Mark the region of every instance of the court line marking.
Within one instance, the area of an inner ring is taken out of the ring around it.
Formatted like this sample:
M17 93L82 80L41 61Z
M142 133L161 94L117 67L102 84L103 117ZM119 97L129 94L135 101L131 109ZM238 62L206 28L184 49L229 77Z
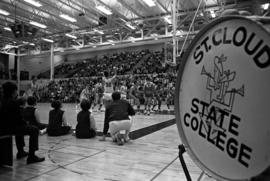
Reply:
M54 163L57 167L55 168L38 175L36 175L25 180L27 181L45 174L56 170L60 168L62 168L71 172L82 175L86 175L84 173L69 169L65 167L69 165L75 163L84 159L89 158L98 154L106 151L107 150L102 150L98 152L93 154L86 157L81 155L77 155L82 157L84 157L73 162L63 165L58 164L50 157L50 153L54 151L55 153L56 151L56 150L61 149L61 146L60 148L53 149L62 142L70 140L74 138L75 137L71 137L71 138L60 139L57 141L52 141L53 145L51 146L49 146L49 150L47 152L48 157L52 163ZM173 119L172 119L146 127L136 130L133 131L129 134L135 134L135 136L133 140L135 140L148 135L165 128L170 126L176 124L176 121L174 117ZM175 158L173 161L166 166L158 173L151 179L151 181L161 174L167 167L175 161ZM89 147L86 147L78 145L71 145L77 147L87 148ZM64 144L62 145L70 146L70 145ZM64 147L66 146L62 147L63 148L66 148ZM92 148L88 148L91 149L93 149ZM58 152L60 152L61 151L57 151ZM137 137L136 135L137 133Z
M41 176L48 173L56 170L60 168L64 169L77 174L82 175L86 175L85 173L76 171L65 167L67 166L74 163L78 162L84 159L89 158L98 154L105 152L107 150L102 150L98 152L93 154L86 157L84 157L80 155L79 156L84 158L81 158L70 163L68 163L64 165L57 164L57 162L56 162L51 158L50 153L56 151L52 149L54 148L54 147L59 144L63 141L66 141L71 139L73 138L69 138L65 139L62 139L55 143L54 145L50 146L49 150L47 152L48 157L51 162L56 166L57 166L57 167L42 173L26 179L25 181L27 181Z
M178 159L178 156L175 157L177 158L175 158L163 168L153 177L151 177L153 178L149 180L152 181L155 179L164 171L176 160Z

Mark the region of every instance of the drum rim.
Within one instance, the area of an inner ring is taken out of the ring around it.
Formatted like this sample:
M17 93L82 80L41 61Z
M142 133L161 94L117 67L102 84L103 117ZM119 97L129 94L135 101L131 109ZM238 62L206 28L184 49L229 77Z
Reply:
M256 25L257 25L270 36L270 32L266 31L268 30L262 26L262 24L255 20L245 17L237 15L230 15L222 17L221 17L215 20L208 24L199 31L199 32L194 38L191 43L188 47L183 57L183 59L180 63L177 77L176 81L175 96L174 94L175 105L176 111L175 109L176 122L178 130L179 135L183 145L184 145L186 150L188 154L201 170L207 172L205 173L210 173L214 178L223 180L225 181L229 179L219 175L213 171L208 168L204 163L200 161L196 155L190 147L185 134L184 133L184 129L182 128L180 110L180 103L179 99L180 95L181 82L185 67L187 62L190 55L190 54L197 44L198 40L210 30L217 25L224 22L232 20L242 20L247 21ZM251 178L243 178L245 179L241 179L233 180L234 181L243 181Z

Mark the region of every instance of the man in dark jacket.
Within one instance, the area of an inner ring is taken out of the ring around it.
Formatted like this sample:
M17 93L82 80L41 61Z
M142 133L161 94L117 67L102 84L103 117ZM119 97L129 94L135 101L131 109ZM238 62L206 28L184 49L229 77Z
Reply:
M38 128L25 124L27 123L23 120L19 105L17 101L17 86L13 83L11 82L7 82L2 85L3 91L4 96L3 96L1 108L1 120L0 125L1 123L0 132L2 134L10 134L15 135L15 139L17 148L18 149L17 158L18 159L28 156L27 160L27 164L44 161L46 159L35 156L35 151L38 150L38 140L39 132ZM24 139L24 135L28 135L30 136L29 143L29 153L24 151L24 145L25 147Z
M121 130L125 130L124 140L126 143L129 139L128 135L130 131L132 121L131 123L130 116L136 115L135 114L135 112L133 108L127 101L123 100L120 100L121 96L120 92L114 92L112 95L112 99L113 101L106 107L105 114L104 127L103 132L103 136L100 141L105 141L105 138L108 131L110 128L110 133L113 140L117 141L118 145L123 145L123 141L120 137L120 132Z

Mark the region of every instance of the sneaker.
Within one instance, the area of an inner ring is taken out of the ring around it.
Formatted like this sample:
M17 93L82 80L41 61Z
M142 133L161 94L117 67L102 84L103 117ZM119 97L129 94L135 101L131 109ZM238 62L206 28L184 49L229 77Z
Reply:
M35 155L33 156L28 156L27 160L27 164L35 163L44 161L46 159L43 157L38 157Z
M121 138L120 134L116 135L116 141L119 146L122 146L124 144Z
M126 138L124 138L124 142L126 143L130 141L130 138L128 137Z
M22 152L18 152L16 156L18 160L19 159L23 158L27 156L28 156L28 152L24 151L20 151Z
M124 145L123 141L121 140L123 139L119 139L118 141L117 139L117 144L120 146Z
M40 133L40 135L44 135L47 131L46 127L45 129L39 131Z

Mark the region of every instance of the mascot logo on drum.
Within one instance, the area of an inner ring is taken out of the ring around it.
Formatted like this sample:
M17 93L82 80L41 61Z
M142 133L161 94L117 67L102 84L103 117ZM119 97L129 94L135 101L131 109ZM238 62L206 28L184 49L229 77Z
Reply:
M236 72L229 69L225 69L224 66L228 58L223 54L219 56L215 56L213 61L214 65L213 73L208 72L204 65L201 70L201 75L207 77L206 88L209 92L209 100L194 97L191 102L190 112L186 112L184 115L184 125L194 131L208 142L212 144L221 151L226 153L230 158L238 160L239 163L245 167L249 167L249 162L251 158L252 149L244 143L238 142L239 132L238 128L240 127L242 120L240 115L234 114L233 107L235 100L235 96L239 95L244 98L245 89L244 85L240 85L239 88L233 88L229 85L236 79Z
M238 89L232 88L230 88L230 83L234 80L236 76L236 72L234 71L228 70L224 70L224 66L223 63L227 61L227 56L226 58L223 54L219 57L220 56L215 56L214 61L214 73L212 74L206 71L204 65L202 68L201 75L203 75L207 76L207 83L206 87L210 92L210 98L209 107L213 107L220 109L226 110L226 112L232 112L233 105L235 96L235 94L240 94L243 98L244 94L244 85L242 85L242 87ZM208 119L212 117L209 117L205 114L200 113L200 118L204 125L207 130L207 125L211 125L212 129L210 133L213 140L217 138L217 135L218 131L225 132L227 131L223 128L218 126L223 124L219 124L222 120L220 115L217 119ZM216 113L218 112L217 110Z
M230 90L230 82L231 82L235 79L236 75L235 71L231 72L230 70L224 70L224 68L223 63L226 62L227 58L223 54L219 57L215 55L214 62L214 73L212 74L206 71L204 66L203 66L201 74L207 76L207 88L210 92L210 103L213 104L219 104L215 106L221 107L225 107L223 108L231 113L234 101L235 94L240 94L243 98L244 94L244 85L242 85L242 87L238 89L232 88Z

